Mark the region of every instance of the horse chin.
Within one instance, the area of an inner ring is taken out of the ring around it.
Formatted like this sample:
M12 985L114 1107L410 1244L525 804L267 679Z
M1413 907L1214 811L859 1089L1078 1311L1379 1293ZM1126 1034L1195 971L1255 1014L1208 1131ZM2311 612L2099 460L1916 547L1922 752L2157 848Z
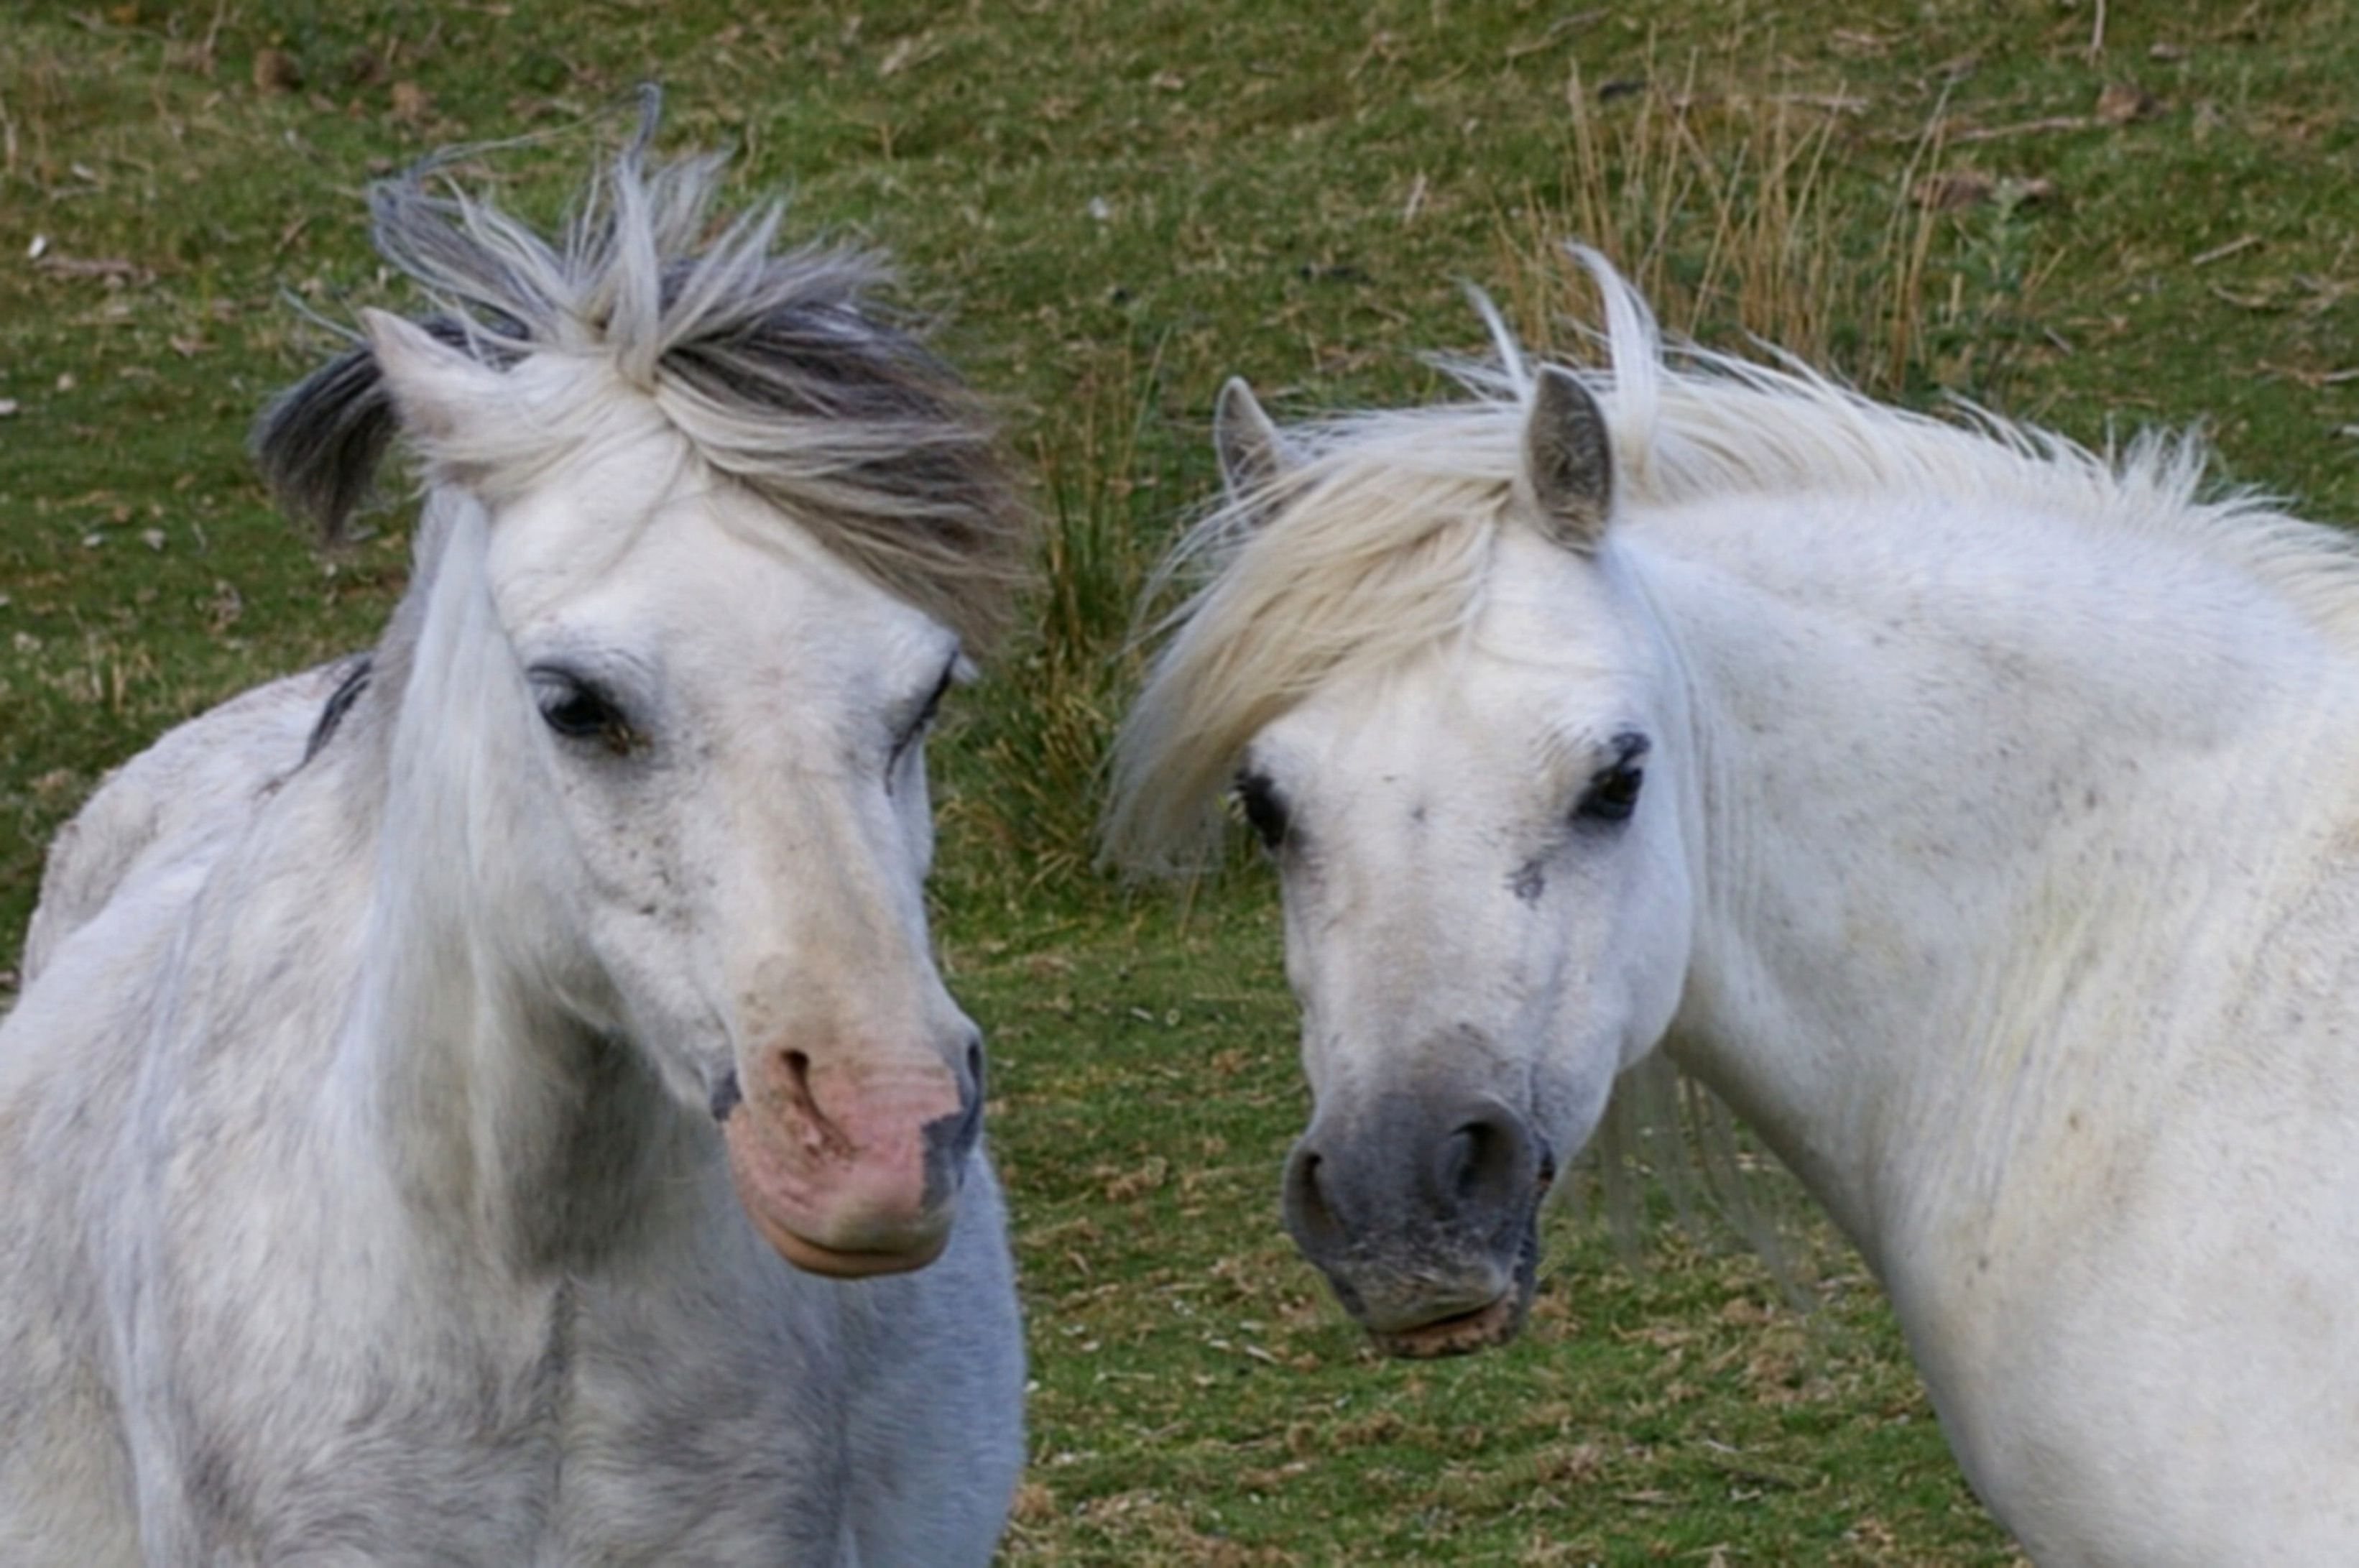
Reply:
M1404 1359L1430 1359L1474 1354L1510 1343L1522 1331L1536 1296L1539 1249L1537 1211L1526 1223L1507 1287L1485 1305L1403 1327L1379 1328L1362 1320L1373 1344L1384 1354ZM1365 1309L1356 1295L1339 1289L1339 1293L1356 1317Z
M929 1238L906 1249L885 1251L848 1251L823 1246L771 1223L757 1214L749 1214L758 1233L789 1265L811 1274L836 1279L856 1279L918 1270L933 1262L946 1247L951 1231L944 1225Z
M1406 1330L1387 1332L1369 1330L1371 1340L1382 1353L1403 1359L1431 1359L1472 1354L1506 1344L1517 1335L1528 1313L1532 1292L1519 1284L1485 1307Z

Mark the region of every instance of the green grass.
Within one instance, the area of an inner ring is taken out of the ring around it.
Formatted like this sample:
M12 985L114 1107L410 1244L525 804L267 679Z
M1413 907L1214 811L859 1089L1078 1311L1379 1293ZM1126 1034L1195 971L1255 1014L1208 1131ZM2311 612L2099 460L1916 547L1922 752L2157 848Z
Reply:
M2340 0L2112 5L2099 41L2093 0L1932 0L1897 14L1864 0L1704 0L1681 7L1423 1L726 6L713 0L18 2L0 35L0 967L11 961L49 835L103 772L168 724L259 679L367 641L403 578L407 516L330 561L269 512L241 452L253 412L321 346L299 315L400 299L364 249L364 181L448 143L542 136L484 159L527 210L551 211L635 82L667 84L669 144L731 147L746 192L791 188L799 225L889 246L951 350L997 404L1050 529L1030 623L944 736L940 925L955 984L996 1040L995 1145L1010 1171L1036 1363L1033 1471L1006 1552L1011 1562L2007 1563L2011 1551L1956 1478L1875 1292L1821 1231L1799 1246L1815 1313L1797 1320L1757 1262L1659 1230L1636 1269L1579 1213L1560 1217L1534 1329L1508 1353L1425 1368L1372 1361L1277 1229L1276 1169L1304 1112L1266 885L1240 868L1192 894L1122 893L1090 870L1091 794L1106 727L1136 670L1124 641L1142 572L1212 482L1204 430L1220 379L1246 373L1280 413L1439 395L1425 353L1482 346L1461 282L1490 288L1535 341L1564 343L1580 297L1555 242L1593 239L1648 284L1672 323L1722 344L1766 332L1904 402L1965 395L2094 441L2145 422L2208 424L2228 476L2293 495L2312 517L2359 520L2359 39ZM1989 198L1945 212L1919 201L1934 178Z

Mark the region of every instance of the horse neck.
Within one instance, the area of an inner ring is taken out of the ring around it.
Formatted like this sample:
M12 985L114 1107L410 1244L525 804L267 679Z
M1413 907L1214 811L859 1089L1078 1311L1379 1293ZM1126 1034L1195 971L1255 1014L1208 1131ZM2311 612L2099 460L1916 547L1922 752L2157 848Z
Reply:
M601 1023L596 982L577 944L577 866L549 806L550 785L530 744L539 719L494 608L485 570L486 525L480 508L443 496L419 564L423 599L405 606L379 659L374 713L352 768L378 796L373 890L362 967L335 1069L351 1115L401 1192L437 1234L523 1268L571 1264L615 1240L649 1181L648 1164L680 1119L640 1055Z
M2209 844L2255 813L2301 811L2294 778L2348 744L2319 713L2323 672L2342 657L2262 587L2181 539L2127 549L2061 519L2009 528L1941 503L1870 526L1817 502L1756 502L1669 514L1645 534L1646 578L1679 648L1692 712L1695 784L1688 805L1701 907L1688 993L1667 1047L1747 1116L1875 1262L1910 1244L1908 1229L2052 1133L2044 1119L2129 1093L2088 1037L2185 962L2186 942L2230 896Z

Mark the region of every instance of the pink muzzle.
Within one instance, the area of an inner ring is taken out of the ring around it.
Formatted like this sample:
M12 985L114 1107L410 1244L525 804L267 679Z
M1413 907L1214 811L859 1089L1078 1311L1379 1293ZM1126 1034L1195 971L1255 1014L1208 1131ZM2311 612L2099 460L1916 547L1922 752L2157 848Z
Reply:
M788 1263L832 1278L914 1270L937 1258L950 1236L962 1171L980 1121L979 1084L971 1085L931 1051L883 1065L846 1051L821 1061L790 1048L767 1051L747 1066L743 1102L726 1111L722 1125L739 1201L757 1231Z

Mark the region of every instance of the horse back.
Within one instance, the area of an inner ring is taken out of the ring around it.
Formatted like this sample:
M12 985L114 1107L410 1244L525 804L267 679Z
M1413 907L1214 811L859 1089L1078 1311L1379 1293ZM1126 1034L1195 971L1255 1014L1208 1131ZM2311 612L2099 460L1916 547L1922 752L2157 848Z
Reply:
M348 668L337 663L288 677L247 691L178 726L107 777L49 845L38 904L27 931L21 971L28 985L48 966L59 946L91 920L123 886L148 866L215 849L248 819L256 800L305 759L306 744Z

